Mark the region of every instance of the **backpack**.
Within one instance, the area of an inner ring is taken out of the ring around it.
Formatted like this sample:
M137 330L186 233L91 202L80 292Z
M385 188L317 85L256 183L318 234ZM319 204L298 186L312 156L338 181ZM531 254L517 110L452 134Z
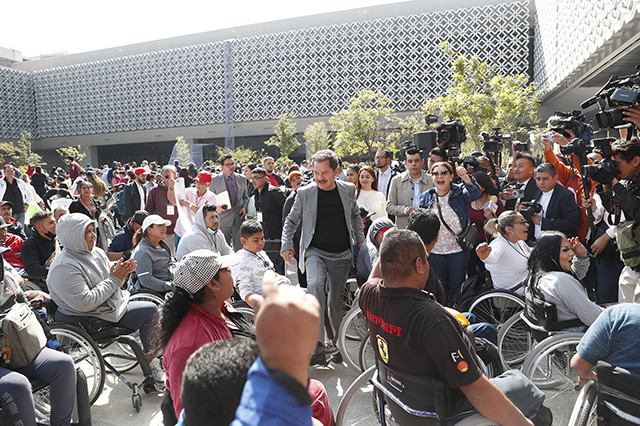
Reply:
M618 224L614 229L614 232L621 259L625 265L634 268L640 266L640 228L640 223L630 220Z
M117 210L120 215L122 215L125 213L124 202L124 190L121 190L116 196L116 204Z

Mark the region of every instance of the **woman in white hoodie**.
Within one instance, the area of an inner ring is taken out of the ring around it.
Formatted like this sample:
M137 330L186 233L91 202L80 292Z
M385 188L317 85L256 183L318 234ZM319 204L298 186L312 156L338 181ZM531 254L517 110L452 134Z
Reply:
M150 336L153 326L153 319L158 310L155 304L149 302L129 301L129 293L121 288L127 275L135 270L137 262L133 259L126 261L120 260L112 267L103 250L95 246L96 237L94 221L84 214L72 213L61 217L57 227L58 240L64 248L51 265L47 279L51 297L58 306L55 318L57 321L78 325L78 321L75 317L95 317L132 330L139 330L144 352L150 364L156 381L162 381L163 372L150 341Z

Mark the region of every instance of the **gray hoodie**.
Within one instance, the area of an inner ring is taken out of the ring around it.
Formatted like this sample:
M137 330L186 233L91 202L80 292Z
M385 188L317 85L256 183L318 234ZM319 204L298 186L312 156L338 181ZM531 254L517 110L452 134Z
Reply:
M183 236L180 240L176 254L176 259L179 261L187 254L199 249L204 249L212 251L220 255L226 255L234 253L225 240L224 235L219 229L213 234L209 230L205 223L203 211L204 206L199 209L194 218L194 223L190 231Z
M63 314L73 316L93 316L111 322L118 322L126 312L129 297L129 293L121 289L122 281L110 274L110 263L103 250L96 247L89 250L84 236L86 228L95 222L83 213L73 213L62 216L57 226L58 239L64 248L51 265L47 279L47 284L52 298Z

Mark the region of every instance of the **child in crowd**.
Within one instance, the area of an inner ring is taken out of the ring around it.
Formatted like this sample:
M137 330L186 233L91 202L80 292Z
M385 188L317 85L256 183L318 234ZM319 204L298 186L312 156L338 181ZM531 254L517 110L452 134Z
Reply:
M274 265L267 255L263 250L265 243L263 229L260 223L255 220L246 220L241 226L240 230L241 240L243 248L240 252L240 262L231 269L236 288L242 299L246 301L248 296L252 294L257 294L262 295L262 282L264 274L268 270L275 271ZM288 278L282 275L277 275L276 284L291 284Z

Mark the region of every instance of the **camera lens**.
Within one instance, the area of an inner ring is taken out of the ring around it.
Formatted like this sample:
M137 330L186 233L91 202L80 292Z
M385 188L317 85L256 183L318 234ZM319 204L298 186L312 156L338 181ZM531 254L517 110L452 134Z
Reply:
M599 130L611 128L622 125L627 124L623 119L622 109L616 108L600 112L595 115L595 119Z

